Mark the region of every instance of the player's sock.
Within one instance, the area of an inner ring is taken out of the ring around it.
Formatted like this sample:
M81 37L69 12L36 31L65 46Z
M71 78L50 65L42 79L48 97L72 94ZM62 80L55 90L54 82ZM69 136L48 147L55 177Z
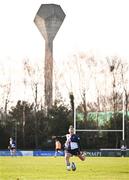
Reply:
M70 171L71 169L71 167L70 163L67 163L67 170Z

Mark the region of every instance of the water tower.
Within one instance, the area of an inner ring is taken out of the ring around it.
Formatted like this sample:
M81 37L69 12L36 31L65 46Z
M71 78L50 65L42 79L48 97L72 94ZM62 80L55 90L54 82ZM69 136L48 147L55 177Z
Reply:
M53 41L63 21L65 17L65 14L60 6L61 5L51 4L42 4L39 9L35 17L34 21L37 27L41 33L45 40L45 63L44 74L45 84L44 88L45 94L45 107L47 108L51 108L53 101Z

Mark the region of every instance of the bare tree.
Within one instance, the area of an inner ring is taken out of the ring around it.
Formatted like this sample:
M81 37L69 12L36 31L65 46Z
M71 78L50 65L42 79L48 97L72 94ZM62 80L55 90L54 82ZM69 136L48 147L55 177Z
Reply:
M112 95L113 109L114 125L115 127L113 128L117 129L117 122L116 115L119 109L118 102L119 98L118 93L121 82L120 81L120 70L121 62L121 58L120 58L116 56L115 56L111 58L108 57L106 58L109 66L109 70L112 75ZM118 132L115 132L116 140L116 148L118 147L119 143Z
M40 82L38 81L42 78L41 77L39 78L41 72L38 66L38 65L35 67L34 67L30 64L28 59L27 58L24 62L24 72L27 73L26 75L28 74L29 79L30 77L30 83L33 94L34 100L34 110L35 114L34 112L35 120L35 145L37 149L38 147L38 125L37 116L36 114L39 106L38 101L38 86ZM26 81L25 79L25 82L26 83L29 83L27 82Z
M3 106L4 112L4 120L5 122L7 118L8 104L10 101L11 85L11 81L10 77L11 75L9 71L7 74L7 70L5 66L1 64L0 69L0 74L1 72L0 77L1 77L0 80L0 85L1 101L2 104L0 105Z

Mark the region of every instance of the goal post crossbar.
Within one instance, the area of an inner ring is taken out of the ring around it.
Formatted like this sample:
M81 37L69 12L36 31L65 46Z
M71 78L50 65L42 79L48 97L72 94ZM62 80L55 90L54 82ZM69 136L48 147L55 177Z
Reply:
M77 132L85 132L83 131L88 132L101 132L99 131L104 132L122 132L124 130L116 130L110 129L112 130L108 130L94 129L76 129Z

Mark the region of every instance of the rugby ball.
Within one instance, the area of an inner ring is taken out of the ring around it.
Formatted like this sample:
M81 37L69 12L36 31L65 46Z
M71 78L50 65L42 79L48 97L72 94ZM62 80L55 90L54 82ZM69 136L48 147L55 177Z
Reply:
M74 162L73 163L72 161L71 166L72 171L75 171L76 170L76 166Z

